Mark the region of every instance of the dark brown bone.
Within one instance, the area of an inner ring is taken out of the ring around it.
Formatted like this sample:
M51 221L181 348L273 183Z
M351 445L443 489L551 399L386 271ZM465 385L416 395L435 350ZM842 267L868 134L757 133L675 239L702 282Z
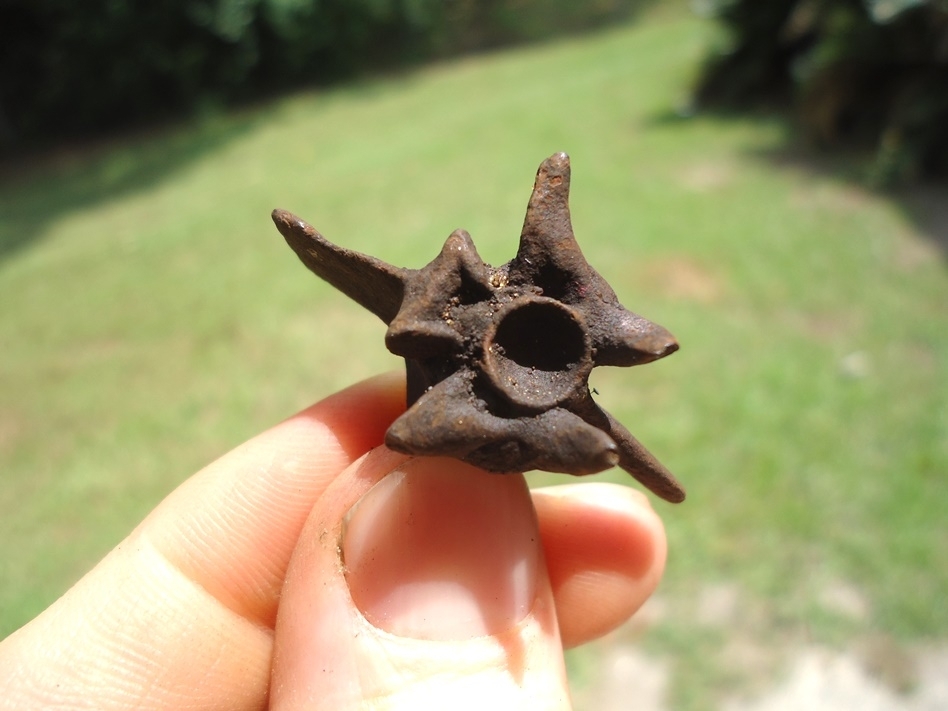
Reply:
M277 227L306 267L389 324L384 341L391 352L405 358L408 377L408 409L388 430L385 441L390 448L407 454L456 457L497 473L538 469L582 475L619 465L657 495L671 502L682 502L686 493L673 476L620 424L592 400L587 382L591 369L598 365L631 366L650 362L678 350L677 341L665 329L623 308L608 283L587 263L573 234L568 205L570 170L568 155L559 152L543 162L538 171L515 259L495 269L484 263L465 230L454 231L435 260L418 270L395 267L377 259L336 246L290 212L275 210L272 216Z

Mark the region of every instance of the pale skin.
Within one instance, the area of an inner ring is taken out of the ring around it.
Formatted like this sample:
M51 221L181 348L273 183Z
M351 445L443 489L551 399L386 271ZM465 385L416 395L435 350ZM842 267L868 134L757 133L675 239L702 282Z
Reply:
M490 475L454 460L406 457L380 447L385 430L404 408L404 384L399 376L382 376L333 395L249 441L194 475L164 500L115 550L43 614L0 643L0 709L204 710L495 709L570 709L562 651L599 637L626 621L654 591L663 571L666 549L663 525L643 494L621 485L573 483L529 492L520 475Z

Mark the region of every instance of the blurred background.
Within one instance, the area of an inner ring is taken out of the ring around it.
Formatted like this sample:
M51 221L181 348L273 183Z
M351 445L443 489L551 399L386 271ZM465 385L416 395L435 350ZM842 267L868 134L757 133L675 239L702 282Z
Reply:
M183 479L248 437L347 384L401 364L383 348L383 324L313 276L300 264L269 221L274 206L294 211L336 242L402 266L422 267L457 226L470 231L484 260L497 265L512 258L537 165L556 150L571 154L573 227L589 261L611 282L625 305L673 331L682 351L646 368L595 371L599 400L686 484L690 498L679 507L655 502L671 536L667 575L655 599L625 628L568 656L577 709L948 709L948 268L948 4L940 0L785 0L682 3L638 0L208 0L154 4L7 0L0 11L0 637L10 634L56 599ZM533 483L563 482L563 476L532 474ZM622 471L597 477L630 483Z

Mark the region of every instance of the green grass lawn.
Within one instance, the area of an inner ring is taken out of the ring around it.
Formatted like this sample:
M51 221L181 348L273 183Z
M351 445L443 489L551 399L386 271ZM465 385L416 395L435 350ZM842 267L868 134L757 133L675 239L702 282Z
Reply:
M421 267L456 226L468 229L485 260L498 265L513 256L535 168L555 150L573 157L573 225L589 261L612 282L624 304L675 332L682 352L645 368L594 372L599 399L687 485L690 499L679 508L658 503L672 541L661 618L642 639L651 652L672 662L675 708L699 708L779 667L780 650L805 642L841 648L879 637L900 649L948 635L948 271L939 245L948 227L930 214L946 196L888 198L863 190L847 168L801 158L785 125L773 118L675 117L712 34L704 22L660 5L636 24L581 38L471 59L331 90L301 94L261 107L59 155L6 172L0 194L0 638L18 628L62 593L179 482L227 449L333 390L400 363L382 348L383 324L305 271L268 220L272 207L290 208L335 241L399 265ZM708 624L700 612L702 595L721 586L736 592L739 611L723 625ZM730 664L735 643L760 653L757 665ZM580 686L594 667L580 652L570 660ZM859 606L835 605L837 591L855 591Z

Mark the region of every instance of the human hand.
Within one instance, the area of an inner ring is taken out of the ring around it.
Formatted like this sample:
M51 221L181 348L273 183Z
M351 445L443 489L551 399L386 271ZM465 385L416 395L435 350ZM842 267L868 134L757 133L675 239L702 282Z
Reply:
M386 428L405 406L403 380L388 376L367 381L328 398L235 449L181 485L90 573L39 617L0 643L0 709L259 709L344 711L348 709L569 709L562 650L596 638L625 621L652 593L663 571L666 544L662 524L641 493L615 484L570 484L529 492L521 476L488 474L455 460L405 457L379 447Z

